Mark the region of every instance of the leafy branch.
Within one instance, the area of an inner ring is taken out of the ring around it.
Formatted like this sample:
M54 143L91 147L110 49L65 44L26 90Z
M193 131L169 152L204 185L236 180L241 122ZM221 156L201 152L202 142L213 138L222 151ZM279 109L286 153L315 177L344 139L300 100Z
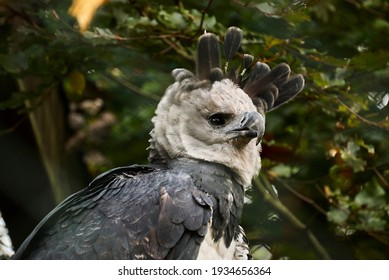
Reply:
M370 126L372 126L389 131L389 122L378 123L367 119L363 117L357 113L348 106L338 98L334 99L345 108L353 115L359 119L361 121L366 124Z

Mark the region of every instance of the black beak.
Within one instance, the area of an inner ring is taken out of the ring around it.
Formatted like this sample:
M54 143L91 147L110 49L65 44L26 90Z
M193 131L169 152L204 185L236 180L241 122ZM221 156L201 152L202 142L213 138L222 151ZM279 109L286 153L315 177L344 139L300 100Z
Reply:
M257 112L246 112L243 116L238 127L229 131L229 133L234 133L238 137L242 137L250 139L257 138L262 138L264 131L264 119L262 115Z

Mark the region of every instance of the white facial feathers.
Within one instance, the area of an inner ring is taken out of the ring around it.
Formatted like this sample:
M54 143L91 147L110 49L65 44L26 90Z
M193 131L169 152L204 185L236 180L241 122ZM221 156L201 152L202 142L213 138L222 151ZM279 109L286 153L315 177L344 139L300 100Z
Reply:
M160 161L167 162L172 159L183 158L190 158L223 164L236 174L238 180L246 187L251 183L251 179L259 172L261 162L259 154L261 148L259 144L264 132L265 126L264 114L269 111L280 106L296 96L303 89L304 81L302 75L291 75L291 69L285 62L271 69L268 65L256 61L252 55L243 54L243 65L234 70L229 64L236 57L242 41L243 32L238 27L229 27L223 41L225 57L224 73L221 67L221 54L219 46L220 41L215 34L207 33L200 36L197 47L196 64L196 76L190 71L183 69L176 69L172 72L176 82L167 89L156 111L156 115L153 119L154 128L151 133L149 161L154 162Z
M189 71L182 69L176 69L173 73L177 81L167 89L156 110L156 115L153 119L154 128L151 133L150 160L168 161L175 158L189 158L222 164L230 168L246 188L251 182L252 177L256 175L260 168L260 145L257 145L258 137L262 137L264 130L264 118L256 112L256 108L249 96L229 79L225 79L211 83L205 81L199 82Z

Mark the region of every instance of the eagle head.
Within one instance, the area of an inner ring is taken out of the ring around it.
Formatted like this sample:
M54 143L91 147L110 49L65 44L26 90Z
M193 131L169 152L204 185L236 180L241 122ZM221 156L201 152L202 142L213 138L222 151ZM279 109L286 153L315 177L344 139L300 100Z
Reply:
M228 64L235 55L240 46L242 38L242 31L235 27L229 27L224 40L224 47L226 58L225 75L220 67L220 58L219 41L215 34L207 33L201 36L198 43L196 65L197 71L196 75L185 69L176 69L172 72L175 82L167 89L156 110L155 116L152 120L154 127L151 133L149 161L154 162L167 162L173 159L185 158L217 163L225 166L231 170L244 187L248 186L253 178L259 171L261 164L260 152L262 148L260 144L265 130L265 113L289 100L302 90L305 81L301 75L290 77L290 67L283 63L272 70L265 64L259 62L253 63L254 58L249 55L243 55L243 71L228 70ZM251 75L244 75L249 71Z

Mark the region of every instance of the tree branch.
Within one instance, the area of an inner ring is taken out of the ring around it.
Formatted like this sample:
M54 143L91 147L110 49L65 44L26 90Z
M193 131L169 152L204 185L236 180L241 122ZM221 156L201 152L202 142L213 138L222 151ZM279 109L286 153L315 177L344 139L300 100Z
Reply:
M326 215L326 211L318 205L311 199L305 196L299 192L294 189L282 180L275 178L275 179L283 185L287 190L300 199L305 202L313 206L316 210L322 214Z
M199 27L199 29L198 33L200 34L202 33L203 25L205 19L205 15L207 14L210 7L213 1L214 0L209 0L208 3L208 4L204 10L202 11L202 15Z
M102 76L108 80L114 81L115 82L123 86L139 96L141 96L157 102L160 100L160 97L155 95L155 94L147 92L144 91L126 79L121 79L116 77L109 73L106 73Z
M382 125L379 123L374 122L364 118L365 117L360 116L359 114L355 112L343 102L338 98L336 98L336 101L346 108L349 112L356 116L359 120L368 125L380 128L381 129L385 129L383 130L389 131L389 127L384 127L386 126Z
M260 175L254 179L253 183L256 188L261 192L267 202L281 215L288 220L289 220L291 224L306 235L312 246L318 255L323 259L331 259L331 258L320 242L318 240L314 234L310 231L306 225L297 218L294 214L290 212L288 208L283 205L281 201L277 197L271 196L267 190L271 185L267 179L262 175Z

